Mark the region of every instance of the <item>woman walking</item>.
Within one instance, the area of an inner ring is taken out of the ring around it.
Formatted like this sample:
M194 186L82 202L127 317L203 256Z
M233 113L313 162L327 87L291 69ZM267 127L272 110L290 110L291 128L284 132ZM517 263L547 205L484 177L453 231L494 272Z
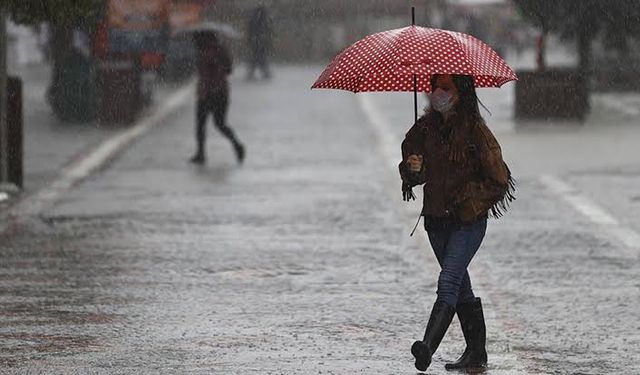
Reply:
M415 199L412 190L413 186L424 184L424 197L422 213L429 240L441 268L438 280L437 297L430 314L423 339L414 343L411 348L417 370L426 371L456 312L461 324L467 347L458 361L444 365L448 369L485 369L487 364L486 333L481 300L474 295L467 268L480 246L486 230L488 216L500 217L514 197L514 182L507 167L502 158L500 146L480 115L473 77L464 75L434 75L431 79L430 107L408 132L402 144L403 159L399 166L402 183L403 196L405 200Z
M219 40L214 32L199 32L194 35L194 41L196 46L198 74L196 114L196 152L190 159L191 163L202 164L206 161L206 121L209 114L213 115L214 124L218 129L232 144L238 162L242 163L245 157L245 149L243 145L237 138L234 132L228 125L226 120L229 101L229 86L227 77L232 71L232 62L230 54Z

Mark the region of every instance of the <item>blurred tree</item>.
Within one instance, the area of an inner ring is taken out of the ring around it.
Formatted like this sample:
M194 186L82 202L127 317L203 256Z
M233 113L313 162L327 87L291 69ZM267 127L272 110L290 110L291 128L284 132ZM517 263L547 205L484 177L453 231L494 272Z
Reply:
M100 0L48 0L44 1L4 0L7 3L6 8L13 20L22 24L33 24L43 22L49 22L54 25L69 26L74 27L88 25L98 20L102 10L104 1Z
M102 17L105 4L105 0L49 0L45 1L3 0L7 2L6 8L11 18L19 24L32 25L47 21L51 26L51 50L55 68L68 52L70 47L73 29L77 28L92 34Z
M70 77L67 73L75 68L69 65L69 57L73 52L72 47L74 39L74 30L81 30L89 37L89 41L93 40L93 35L98 25L102 20L106 3L106 0L38 0L34 1L16 0L2 0L4 9L16 23L27 25L34 25L44 22L50 23L50 38L49 42L53 64L51 84L48 93L48 98L56 114L60 115L60 108L53 103L60 103L59 97L65 91L61 89L65 85L64 77ZM1 76L7 72L0 72ZM90 43L89 49L94 43Z
M591 50L592 42L596 36L600 34L605 36L605 45L624 51L628 49L628 42L630 38L640 36L640 0L620 0L612 1L590 0L513 0L520 10L522 15L531 22L541 28L543 35L547 32L558 32L561 36L576 39L579 56L579 70L584 74L588 74L591 66Z

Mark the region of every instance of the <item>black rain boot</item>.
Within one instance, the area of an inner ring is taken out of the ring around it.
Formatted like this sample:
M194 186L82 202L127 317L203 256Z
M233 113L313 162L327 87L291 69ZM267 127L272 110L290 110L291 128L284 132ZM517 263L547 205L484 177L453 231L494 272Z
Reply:
M447 370L458 370L462 369L485 370L487 365L486 340L486 329L482 307L481 298L477 298L471 303L458 304L457 311L458 316L466 342L466 347L464 352L457 362L444 364Z
M204 164L205 160L206 162L206 158L203 151L198 151L188 160L192 163L197 164Z
M451 322L455 313L455 308L444 302L437 301L433 306L426 329L423 341L415 341L410 349L415 359L415 367L420 371L426 371L431 362L432 355L435 353Z
M242 164L244 161L246 153L245 148L239 141L234 140L233 143L236 158L239 164Z
M201 126L196 129L196 153L188 160L192 163L197 164L204 164L206 160L205 151L205 138L204 127Z

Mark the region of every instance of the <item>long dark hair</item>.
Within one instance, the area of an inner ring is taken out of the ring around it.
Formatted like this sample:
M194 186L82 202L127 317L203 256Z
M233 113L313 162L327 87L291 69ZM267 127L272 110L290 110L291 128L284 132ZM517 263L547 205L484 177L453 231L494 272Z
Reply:
M458 114L463 116L472 121L478 121L483 120L479 110L479 100L475 89L474 78L469 75L452 75L453 81L458 91L459 95L458 101L453 109ZM437 74L433 74L430 81L432 89L436 86L437 78L441 75ZM428 112L433 112L433 114L441 116L437 111L434 111L429 105Z

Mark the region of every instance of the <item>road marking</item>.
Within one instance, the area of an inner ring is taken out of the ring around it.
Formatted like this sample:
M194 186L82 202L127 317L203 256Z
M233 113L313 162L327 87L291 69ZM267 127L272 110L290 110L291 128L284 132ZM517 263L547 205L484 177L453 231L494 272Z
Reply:
M545 175L540 177L540 182L549 190L559 196L573 207L577 211L581 213L593 223L599 226L603 232L611 238L618 241L630 250L626 255L633 257L638 255L634 250L640 249L640 234L629 228L622 226L619 221L585 196L581 195L578 190L553 175Z
M133 126L118 132L104 141L96 148L79 159L73 162L62 170L58 176L52 183L20 201L10 210L9 215L14 221L20 217L34 216L39 214L58 199L69 189L95 171L102 167L120 152L134 141L162 122L167 117L186 103L194 89L194 82L192 81L174 93L165 100L158 104L157 109L149 116L142 119ZM6 227L0 226L0 233L4 231Z
M604 105L609 108L620 112L632 117L640 116L640 108L636 107L637 103L627 103L619 98L613 97L606 94L598 95L593 99L601 102Z
M384 121L384 114L380 112L371 99L370 94L361 94L356 95L362 108L368 119L369 124L373 126L378 141L378 145L383 156L387 163L387 165L393 172L397 171L397 165L396 163L400 161L401 152L400 151L401 140L392 133L389 129L390 128L386 121Z

